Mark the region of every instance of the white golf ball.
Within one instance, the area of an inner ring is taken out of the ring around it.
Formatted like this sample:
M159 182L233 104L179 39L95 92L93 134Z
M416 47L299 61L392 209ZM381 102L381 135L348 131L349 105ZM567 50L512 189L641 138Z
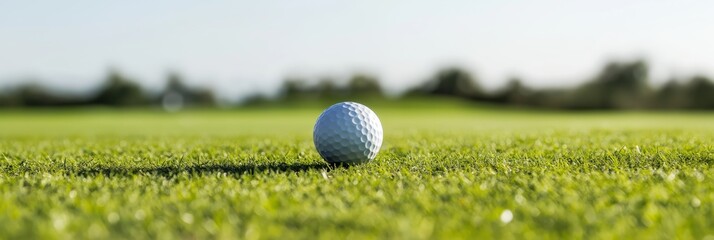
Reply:
M383 131L380 120L372 110L361 104L353 102L342 102L331 106L320 115L314 127L313 138L316 149L324 160L330 163L343 163L347 164L364 163L374 159L380 149L383 139Z

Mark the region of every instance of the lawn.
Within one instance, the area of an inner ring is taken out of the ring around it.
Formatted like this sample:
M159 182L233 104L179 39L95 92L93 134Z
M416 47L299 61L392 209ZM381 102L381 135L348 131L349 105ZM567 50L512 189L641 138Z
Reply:
M380 155L371 163L350 167L327 167L312 146L312 126L321 109L315 107L298 109L196 110L170 114L152 110L116 110L102 109L68 110L0 111L0 239L50 238L69 239L83 238L156 239L212 238L275 239L298 238L342 239L346 238L467 239L584 238L700 239L714 236L714 113L608 113L604 112L570 113L465 108L461 106L417 108L375 107L383 122L385 138Z

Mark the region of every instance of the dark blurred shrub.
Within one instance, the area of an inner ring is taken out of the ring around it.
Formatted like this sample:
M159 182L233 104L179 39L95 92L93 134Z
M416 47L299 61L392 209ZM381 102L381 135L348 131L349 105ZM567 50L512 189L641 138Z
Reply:
M41 85L32 82L35 81L28 81L31 82L3 92L0 97L0 106L11 107L53 107L76 106L86 104L87 100L85 96L78 96L66 93L60 93L47 88Z
M381 87L377 78L369 75L363 74L354 74L350 79L347 85L346 93L347 91L350 96L357 97L382 97L383 95Z
M481 100L487 98L483 91L469 72L460 68L454 67L450 67L439 71L422 85L407 91L407 96L414 95L427 95L448 96L468 99Z
M160 99L163 105L171 104L171 102L180 101L174 104L179 104L182 106L212 106L216 104L216 99L214 93L210 90L206 88L190 87L185 84L182 77L177 72L170 72L167 78L167 82L163 91L160 95Z
M580 109L601 109L642 108L647 105L646 99L649 91L647 83L647 65L642 61L636 61L632 62L614 62L607 65L604 68L593 80L582 85L574 90L564 105L569 108Z
M37 84L30 83L20 86L16 91L16 95L18 100L21 105L28 106L44 106L59 105L62 100L61 98L55 96L43 87Z
M348 93L346 92L344 88L339 87L334 79L330 78L323 78L314 86L315 90L315 97L318 97L326 101L337 101L346 97ZM308 94L310 94L308 90Z
M0 107L17 107L22 106L22 100L18 98L17 93L14 89L0 89Z
M510 79L506 85L501 89L496 91L490 98L490 100L496 103L503 103L520 106L532 105L533 91L525 86L520 78L515 77Z
M350 77L345 85L339 85L338 80L327 77L321 79L314 84L308 84L309 81L301 78L289 78L284 81L280 89L279 100L288 105L293 104L299 101L306 101L329 102L353 100L357 99L362 100L376 98L383 98L383 94L382 89L377 78L370 75L358 73Z
M288 100L293 100L291 101L298 100L304 98L308 96L310 91L310 87L308 85L306 80L299 78L289 78L284 81L280 91L281 98Z
M270 105L270 104L275 102L275 100L268 97L262 94L258 93L249 96L243 99L241 102L243 106L258 107Z
M145 105L150 103L143 90L136 82L129 79L124 76L117 71L113 70L108 73L108 74L103 85L99 89L95 97L91 100L91 104L97 105L114 106L132 106Z
M685 91L688 101L687 107L694 109L714 109L714 82L710 79L706 77L702 76L694 76L684 87Z
M654 104L653 108L670 109L676 109L689 108L690 100L687 94L687 90L683 84L681 84L677 79L672 79L663 85L656 93Z
M16 104L14 100L7 91L4 91L0 90L0 107L5 107L16 106Z
M535 91L528 97L526 101L526 105L539 108L564 109L566 108L566 104L568 101L571 94L572 90L568 89L544 89Z

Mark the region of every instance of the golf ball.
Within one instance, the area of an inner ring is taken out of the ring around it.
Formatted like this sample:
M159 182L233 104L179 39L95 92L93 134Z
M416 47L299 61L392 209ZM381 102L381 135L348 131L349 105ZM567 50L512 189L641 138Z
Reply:
M342 102L333 105L324 111L318 118L313 131L313 139L315 147L323 159L330 163L343 163L350 164L367 162L375 158L381 146L383 139L383 131L380 120L372 110L361 104L353 102Z

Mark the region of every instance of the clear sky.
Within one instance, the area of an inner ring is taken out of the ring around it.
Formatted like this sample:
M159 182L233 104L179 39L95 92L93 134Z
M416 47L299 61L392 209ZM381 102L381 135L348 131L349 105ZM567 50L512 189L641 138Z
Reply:
M528 85L545 86L573 84L595 74L607 59L645 58L650 61L654 78L659 81L674 76L687 76L693 74L714 74L714 1L401 1L397 0L323 1L157 1L100 1L77 0L73 1L0 1L0 85L13 84L31 77L64 89L85 89L95 86L111 66L151 87L162 86L167 70L178 69L191 83L212 86L223 97L236 98L255 91L272 92L286 75L343 77L357 71L367 71L380 77L388 89L397 91L421 81L443 66L458 65L472 70L487 87L499 87L510 75L522 76Z

